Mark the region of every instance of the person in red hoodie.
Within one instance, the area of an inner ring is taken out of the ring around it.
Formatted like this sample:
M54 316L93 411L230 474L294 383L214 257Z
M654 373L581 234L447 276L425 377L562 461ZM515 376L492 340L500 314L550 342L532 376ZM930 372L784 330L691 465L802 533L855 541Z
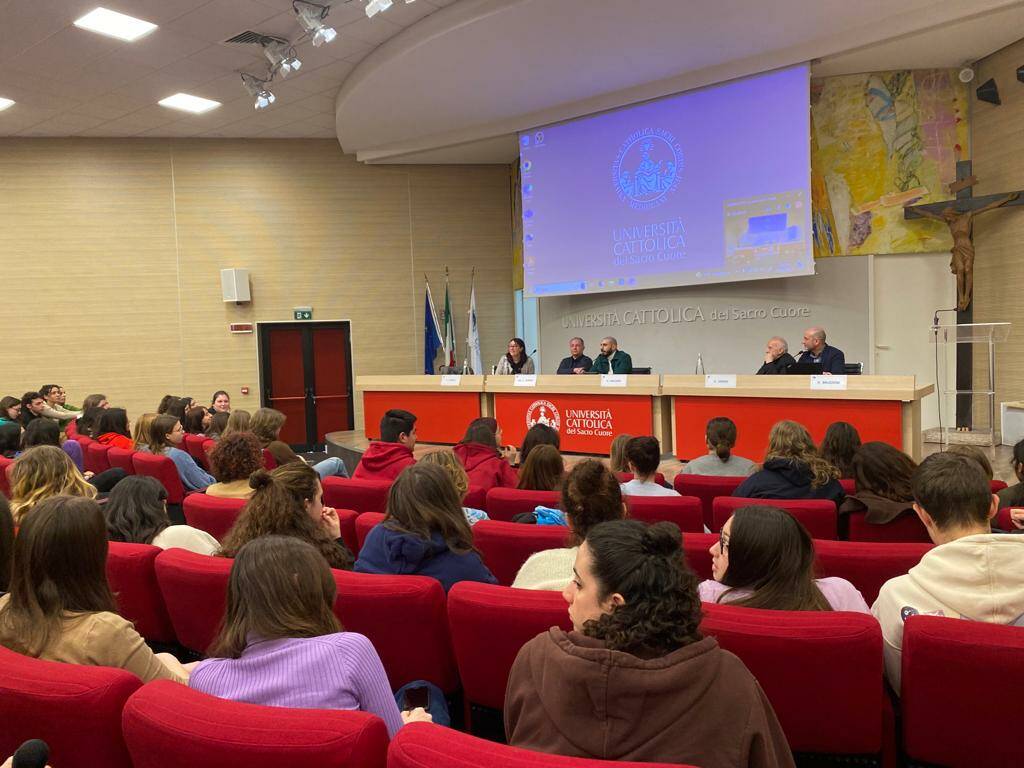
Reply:
M413 453L417 437L415 429L416 416L408 411L396 409L386 411L380 422L380 440L371 442L353 473L353 479L393 481L406 467L416 463Z
M500 428L494 418L486 417L473 420L468 427L462 442L454 447L453 451L466 469L471 487L487 489L495 487L506 487L515 488L518 484L518 476L499 446L501 433Z

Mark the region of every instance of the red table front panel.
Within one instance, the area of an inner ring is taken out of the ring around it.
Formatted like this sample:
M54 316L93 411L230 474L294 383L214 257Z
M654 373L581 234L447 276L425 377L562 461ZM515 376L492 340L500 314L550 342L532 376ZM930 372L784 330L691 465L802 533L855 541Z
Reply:
M481 416L480 393L455 390L450 392L368 391L363 394L365 433L367 438L380 439L380 421L386 411L392 409L400 409L409 411L417 416L416 428L418 441L429 443L457 443L463 438L466 428L471 421Z
M780 398L748 398L689 396L674 396L676 454L679 459L689 460L706 454L705 431L707 422L714 417L729 417L737 424L738 441L734 451L737 455L760 462L766 450L771 427L779 420L795 420L807 427L816 443L820 443L829 425L837 421L845 421L857 428L863 442L883 441L903 450L901 405L899 401L851 400Z
M530 426L535 423L546 423L559 431L562 451L575 453L608 454L614 437L623 433L639 436L652 434L653 408L651 396L642 395L607 396L598 394L554 394L537 392L533 393L496 393L494 397L495 415L503 431L504 443L520 446Z

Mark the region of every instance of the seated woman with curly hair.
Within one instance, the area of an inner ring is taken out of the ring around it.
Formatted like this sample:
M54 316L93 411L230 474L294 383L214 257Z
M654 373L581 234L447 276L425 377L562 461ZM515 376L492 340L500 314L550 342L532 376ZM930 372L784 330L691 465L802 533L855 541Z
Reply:
M211 496L248 499L252 496L253 490L249 483L250 475L263 468L263 456L260 441L250 432L237 432L226 436L219 440L209 455L212 472L217 482L207 487L206 494Z
M574 631L552 628L522 646L510 673L505 700L505 727L509 745L542 752L597 759L698 765L704 768L794 766L794 761L784 734L768 700L752 674L736 656L720 648L716 639L700 634L701 607L695 574L684 564L679 528L669 522L647 526L638 521L625 520L601 523L590 529L576 557L573 580L563 593Z

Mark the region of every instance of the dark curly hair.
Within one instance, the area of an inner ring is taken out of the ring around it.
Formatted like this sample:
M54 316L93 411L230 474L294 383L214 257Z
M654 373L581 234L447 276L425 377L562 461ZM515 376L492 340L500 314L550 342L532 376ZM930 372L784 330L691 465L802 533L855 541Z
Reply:
M209 458L212 471L217 480L223 483L247 479L255 472L263 468L262 446L255 435L249 432L237 432L222 437L210 453Z
M661 522L648 526L636 520L620 520L601 523L593 527L586 536L586 544L590 552L593 575L599 586L598 598L603 602L611 594L621 594L624 602L595 620L588 621L583 628L583 634L602 640L609 650L623 651L642 658L658 658L703 638L699 628L702 616L697 577L685 564L679 528L674 523Z
M568 474L561 488L561 505L573 534L573 545L578 545L586 539L590 529L598 523L614 520L622 520L625 516L621 488L615 475L600 461L589 459L577 463Z

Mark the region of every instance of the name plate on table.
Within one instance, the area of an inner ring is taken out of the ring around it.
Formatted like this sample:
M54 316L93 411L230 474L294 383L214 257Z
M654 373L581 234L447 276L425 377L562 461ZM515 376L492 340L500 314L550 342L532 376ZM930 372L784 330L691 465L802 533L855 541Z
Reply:
M810 375L810 390L847 390L847 375Z
M441 386L455 387L461 385L461 375L455 374L446 374L441 376L441 380L440 382Z
M515 387L536 387L536 374L515 374L513 383Z
M709 374L705 376L705 388L736 388L736 374Z
M601 374L601 387L626 387L628 375L624 374Z

